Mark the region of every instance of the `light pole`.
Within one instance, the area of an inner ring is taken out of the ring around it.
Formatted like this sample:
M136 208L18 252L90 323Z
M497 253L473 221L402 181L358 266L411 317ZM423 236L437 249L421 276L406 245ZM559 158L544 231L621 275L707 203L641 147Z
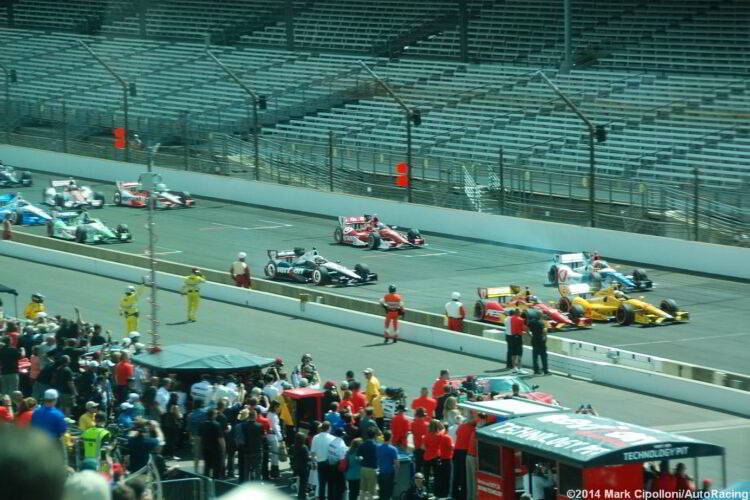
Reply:
M81 45L96 61L100 64L119 82L122 87L123 93L124 117L124 137L125 161L129 163L129 104L128 100L129 88L128 83L122 78L85 43L81 40L78 40Z
M587 126L589 133L589 175L588 179L589 195L589 223L590 227L595 227L595 161L594 138L596 137L602 143L606 138L606 133L603 128L598 129L568 98L541 70L536 72L543 80Z
M267 101L265 96L259 95L242 82L235 74L206 48L206 54L233 80L251 97L253 106L253 123L252 130L254 154L255 172L255 179L260 180L259 163L259 149L258 136L259 132L258 109L265 110L267 107Z
M160 175L152 172L154 156L161 144L159 142L148 151L148 172L144 173L139 176L139 183L142 189L147 192L148 200L148 214L147 225L149 237L148 251L149 261L149 277L148 284L150 288L150 299L151 344L149 348L150 352L158 352L161 350L159 341L158 328L158 312L156 272L155 247L156 238L154 226L155 193L156 187L162 180Z
M407 159L407 200L410 204L412 201L412 122L416 125L421 125L421 110L409 108L395 93L385 81L384 81L375 73L362 60L358 60L359 64L371 75L398 104L405 111L406 125Z
M5 101L4 110L6 122L6 143L10 144L11 123L10 120L10 83L16 81L16 75L15 70L9 70L4 64L0 63L0 68L3 70L5 78Z

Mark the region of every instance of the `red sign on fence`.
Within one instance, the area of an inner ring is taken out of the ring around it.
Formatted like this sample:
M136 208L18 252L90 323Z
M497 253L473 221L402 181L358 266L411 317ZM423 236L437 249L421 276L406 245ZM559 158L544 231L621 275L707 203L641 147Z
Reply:
M120 149L125 149L125 128L114 128L113 132L115 139L115 143L114 141L115 148Z
M408 172L408 168L409 168L407 164L402 162L397 165L397 173L399 174L397 178L397 185L401 187L408 187L409 183Z

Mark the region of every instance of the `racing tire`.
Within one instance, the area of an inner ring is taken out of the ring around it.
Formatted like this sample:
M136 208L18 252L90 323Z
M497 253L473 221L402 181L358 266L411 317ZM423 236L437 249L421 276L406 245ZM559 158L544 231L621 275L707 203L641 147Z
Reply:
M407 239L410 243L415 244L416 240L421 238L421 235L418 229L414 228L415 229L410 229L407 233Z
M551 284L556 285L558 284L558 270L557 266L553 265L549 268L548 275L548 279Z
M31 172L27 171L24 171L21 176L21 181L23 186L27 187L31 187L33 184L33 180Z
M276 279L278 271L278 269L276 265L273 261L269 261L265 266L264 268L264 272L266 276L270 279Z
M23 213L20 209L15 211L9 213L9 221L11 225L22 225L23 221Z
M339 244L343 244L343 231L340 227L336 227L333 233L333 236L335 243Z
M375 250L379 248L380 244L380 236L372 233L368 236L368 248L371 250Z
M673 299L663 299L660 304L660 309L668 314L673 316L679 311L678 307L676 303Z
M362 279L362 281L367 281L368 277L370 273L369 267L365 264L356 264L354 268L355 273L359 275Z
M100 192L98 192L93 195L93 200L97 201L101 201L101 204L98 205L93 208L101 209L104 208L105 204L105 195Z
M632 324L635 318L635 312L633 306L629 304L621 304L616 311L615 318L618 324L625 326Z
M331 279L327 269L321 267L315 268L312 273L312 282L317 286L321 286L330 283Z
M125 241L131 241L132 239L132 235L130 231L129 232L129 227L125 224L119 224L116 229L116 233L118 236L123 234L127 235ZM124 240L119 240L122 241Z
M60 207L63 208L65 204L64 195L58 193L54 195L54 206Z
M473 316L474 320L478 321L482 321L484 319L485 313L485 307L484 303L480 300L475 303L473 310Z
M46 226L46 232L48 237L54 237L54 222L52 221L47 221Z
M569 311L569 318L575 323L576 323L585 316L585 311L583 307L579 304L574 304Z
M572 310L573 306L572 301L567 297L561 297L559 301L558 302L557 307L560 311L564 313L568 313Z
M122 204L122 196L120 192L118 191L116 191L113 196L113 203L117 206L121 206Z
M645 271L642 269L638 268L633 270L632 277L633 275L633 280L636 284L640 286L640 283L646 280L647 280L647 275Z
M75 241L82 244L85 244L88 238L87 237L87 229L83 227L78 227L76 230L75 237Z

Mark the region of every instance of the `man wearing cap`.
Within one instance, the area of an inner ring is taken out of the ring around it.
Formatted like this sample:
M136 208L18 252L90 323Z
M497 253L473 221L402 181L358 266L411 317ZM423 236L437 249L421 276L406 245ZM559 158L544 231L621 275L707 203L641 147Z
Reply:
M127 402L123 402L119 407L120 413L117 419L117 423L119 427L129 430L129 429L133 428L135 422L135 418L133 414L133 405Z
M459 301L460 297L460 293L453 291L451 300L445 304L445 313L448 319L448 328L453 331L462 332L463 322L466 316L466 311L464 305Z
M362 372L366 380L366 385L365 394L368 407L371 406L373 399L380 395L380 382L374 374L372 368L367 368Z
M187 300L187 306L188 322L197 322L197 311L200 300L200 285L206 282L206 280L202 275L200 270L196 268L193 268L191 274L184 278L184 284L181 290L181 294L186 296Z
M251 281L250 278L250 270L248 265L246 262L246 252L239 252L237 259L230 267L230 274L236 285L236 286L244 288L250 288Z
M119 303L119 310L120 316L123 316L125 320L125 336L138 329L138 318L139 314L138 307L138 300L146 285L142 284L137 287L137 288L131 285L126 288L125 294L121 299Z
M62 412L56 408L58 397L58 392L54 389L48 389L44 392L43 399L44 404L36 409L32 415L31 426L38 428L46 432L56 440L60 440L66 431L68 426Z
M97 413L99 407L98 403L92 401L88 401L85 406L86 410L81 416L78 424L80 430L84 432L89 429L95 427L95 417Z
M145 417L145 406L141 403L139 394L134 392L129 394L127 402L133 406L132 411L133 417L136 418L141 417Z

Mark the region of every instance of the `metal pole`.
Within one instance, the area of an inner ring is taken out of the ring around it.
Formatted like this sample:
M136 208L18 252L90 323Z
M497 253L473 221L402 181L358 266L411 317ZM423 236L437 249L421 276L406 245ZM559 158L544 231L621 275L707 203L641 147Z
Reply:
M259 139L258 135L259 131L258 106L258 100L257 96L253 96L253 141L254 153L255 175L255 179L260 180L259 165Z
M412 196L412 125L411 114L408 110L406 114L406 118L407 126L406 124L407 142L407 200L410 204L413 201Z
M329 188L332 193L334 190L334 186L333 175L334 171L333 148L333 139L334 141L333 131L329 130L328 148L329 178Z
M564 57L561 69L562 73L567 73L573 67L572 60L572 11L571 0L564 0Z
M500 199L500 214L504 216L505 208L505 193L504 170L504 151L502 145L499 148L499 165Z
M699 242L699 176L699 171L696 167L694 170L694 240Z
M6 143L10 144L11 123L10 116L10 73L7 67L0 62L0 68L4 71L5 83L5 102L4 109L5 107L6 130Z
M62 102L62 148L64 153L67 153L67 116L66 101L63 97Z
M188 120L189 114L187 111L184 113L183 128L183 138L184 146L183 150L185 171L190 169L189 160L189 140L190 142L189 133L189 125Z
M595 202L595 164L594 141L596 132L593 124L568 98L541 70L536 72L542 79L566 104L587 126L589 133L589 160L590 164L589 173L589 223L590 227L596 227L594 218L595 214L595 210L594 206Z
M459 32L460 54L460 60L464 63L468 62L468 13L467 0L458 0L459 16Z
M148 207L148 217L147 221L149 238L148 248L149 264L150 309L151 335L151 339L150 352L160 352L158 329L158 308L157 293L158 289L156 277L155 243L156 241L154 217L154 212L156 199L154 193L156 176L151 175L150 177L151 188L148 193L149 200ZM151 174L153 169L154 157L159 148L160 142L148 148L147 172Z

